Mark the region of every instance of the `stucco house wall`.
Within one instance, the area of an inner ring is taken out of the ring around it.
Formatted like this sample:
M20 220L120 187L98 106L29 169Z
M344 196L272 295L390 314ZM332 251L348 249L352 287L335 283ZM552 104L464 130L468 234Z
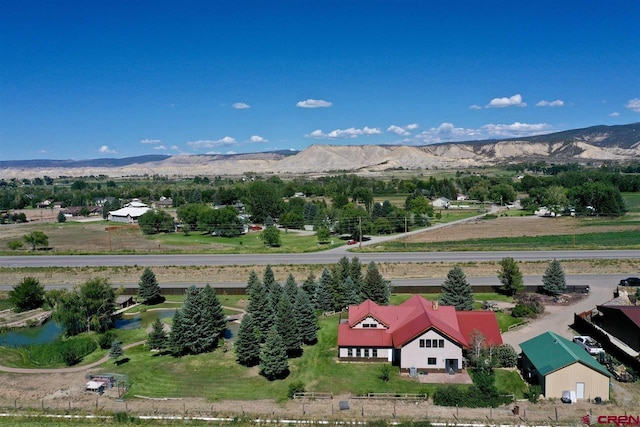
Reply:
M412 367L425 370L440 370L444 371L449 367L445 364L447 359L453 359L457 360L457 368L462 369L462 348L457 344L434 330L429 330L402 347L400 366L401 369L406 370ZM442 343L444 347L433 347L434 340L438 344ZM423 341L426 340L431 341L431 346L427 347Z
M544 392L546 398L561 398L563 391L578 391L580 387L576 384L580 383L584 384L584 394L581 396L577 393L577 399L593 399L600 396L603 400L609 400L609 378L606 376L580 363L577 362L573 364L546 375L543 393Z

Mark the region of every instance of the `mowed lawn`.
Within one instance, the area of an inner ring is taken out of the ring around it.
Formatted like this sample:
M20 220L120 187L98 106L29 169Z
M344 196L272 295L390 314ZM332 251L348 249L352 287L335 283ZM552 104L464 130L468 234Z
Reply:
M290 383L301 381L309 391L357 394L371 392L424 393L433 391L435 386L422 384L400 375L397 367L392 367L389 383L378 378L381 372L381 364L355 363L337 363L337 327L340 315L320 318L319 344L305 347L302 357L290 359L290 374L285 380L269 381L259 375L259 367L248 368L237 364L232 346L228 345L207 354L177 358L150 352L141 346L126 351L125 356L129 361L119 366L109 363L102 366L102 371L128 374L131 384L128 394L152 397L202 397L213 400L222 399L286 399Z

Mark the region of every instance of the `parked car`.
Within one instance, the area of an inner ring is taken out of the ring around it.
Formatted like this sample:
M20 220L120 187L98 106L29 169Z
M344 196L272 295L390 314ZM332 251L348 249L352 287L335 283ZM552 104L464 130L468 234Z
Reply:
M621 286L640 286L640 278L638 277L629 277L626 279L622 279L619 284Z
M355 241L357 240L351 239L347 241L347 245L353 245L359 242Z
M573 341L585 349L588 353L592 355L596 355L604 352L604 350L600 344L592 338L588 336L574 336Z

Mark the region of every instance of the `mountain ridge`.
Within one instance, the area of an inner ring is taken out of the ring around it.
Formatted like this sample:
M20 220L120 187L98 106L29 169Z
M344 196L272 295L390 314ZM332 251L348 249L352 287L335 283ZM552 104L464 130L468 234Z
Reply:
M543 161L559 163L578 162L625 162L640 159L640 122L625 125L607 126L601 125L530 137L441 143L428 145L342 145L314 144L302 151L282 150L264 152L206 155L147 155L118 159L0 161L0 178L4 179L41 176L74 176L103 175L115 177L151 174L184 176L205 175L241 175L247 172L289 174L344 172L379 172L390 169L448 169L486 166L525 161Z

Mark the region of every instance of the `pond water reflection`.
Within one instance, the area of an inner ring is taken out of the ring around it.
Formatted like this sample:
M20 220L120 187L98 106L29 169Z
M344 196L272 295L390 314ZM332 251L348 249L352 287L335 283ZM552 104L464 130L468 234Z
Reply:
M8 346L13 347L34 344L40 344L53 342L62 335L62 327L56 322L51 320L41 326L30 328L23 328L0 333L0 346ZM123 314L115 320L115 329L130 330L143 327L147 327L157 319L163 320L172 318L177 309L161 309L157 310L149 310L143 313L127 314ZM233 322L228 322L224 335L224 339L233 340L239 328L239 323Z

